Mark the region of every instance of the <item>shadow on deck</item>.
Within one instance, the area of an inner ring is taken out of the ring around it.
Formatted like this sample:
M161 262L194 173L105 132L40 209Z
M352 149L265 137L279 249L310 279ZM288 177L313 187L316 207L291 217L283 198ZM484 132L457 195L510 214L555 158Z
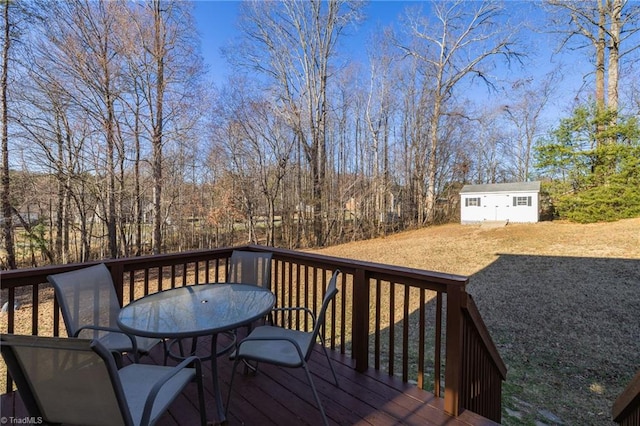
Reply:
M341 387L335 388L326 360L319 346L309 362L312 375L330 423L336 425L479 425L495 425L495 423L467 410L456 418L445 414L443 400L430 393L381 372L371 370L362 374L354 370L352 361L349 357L330 351ZM287 369L261 364L257 375L243 375L243 369L239 365L227 418L229 425L317 425L323 423L302 369ZM194 425L199 423L196 386L189 386L157 424L162 425ZM2 395L1 411L3 418L23 418L28 416L18 394L14 393ZM210 362L203 362L207 418L210 422L216 418L210 366ZM223 398L226 402L232 364L226 356L218 358L219 379ZM143 357L141 362L163 364L162 346L158 345L149 357ZM199 355L206 355L209 342L202 338L198 346Z

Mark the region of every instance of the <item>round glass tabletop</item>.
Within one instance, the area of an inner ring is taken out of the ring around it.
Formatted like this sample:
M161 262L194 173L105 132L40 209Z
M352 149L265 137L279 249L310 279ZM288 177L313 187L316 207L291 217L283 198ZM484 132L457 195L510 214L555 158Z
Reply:
M236 284L202 284L171 289L152 294L132 302L121 310L117 322L124 331L141 336L167 338L194 337L227 331L252 322L266 315L275 304L275 295L269 290L252 285Z

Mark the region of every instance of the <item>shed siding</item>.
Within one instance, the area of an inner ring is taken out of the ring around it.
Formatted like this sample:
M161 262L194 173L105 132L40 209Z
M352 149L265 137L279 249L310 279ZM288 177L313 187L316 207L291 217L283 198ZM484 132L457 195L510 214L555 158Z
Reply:
M522 223L539 222L539 191L503 191L475 192L471 190L466 190L461 193L461 223L475 223L487 221L505 221Z

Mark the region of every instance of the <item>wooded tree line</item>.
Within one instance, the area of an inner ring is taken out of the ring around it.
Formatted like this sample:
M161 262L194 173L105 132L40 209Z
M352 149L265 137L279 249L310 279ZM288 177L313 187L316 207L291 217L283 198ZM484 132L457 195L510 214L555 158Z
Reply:
M358 57L345 57L345 42L366 18L367 4L349 0L245 2L240 6L240 36L224 52L235 73L226 83L209 84L201 55L192 3L166 0L128 1L71 0L64 2L2 0L2 193L4 241L3 267L16 268L16 252L31 252L30 263L59 263L255 242L292 248L327 245L450 220L458 215L458 192L463 184L549 179L558 193L591 191L615 184L625 187L640 175L637 162L640 87L633 70L638 64L638 5L621 0L545 2L548 30L557 31L560 50L582 49L586 58L595 58L593 74L575 76L558 68L542 76L531 73L505 81L501 68L532 66L523 21L518 21L498 2L425 2L408 9L395 28L377 28ZM563 121L550 123L543 119L565 77L585 79L587 89L576 96L574 120L582 116L582 131ZM474 101L469 92L501 94L498 102ZM574 143L580 131L587 135L585 144ZM559 211L574 209L559 198Z

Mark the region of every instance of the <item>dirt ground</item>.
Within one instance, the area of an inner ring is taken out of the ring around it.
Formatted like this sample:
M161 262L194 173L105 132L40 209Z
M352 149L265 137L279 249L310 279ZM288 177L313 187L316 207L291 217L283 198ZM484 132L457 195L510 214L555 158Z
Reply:
M615 222L583 225L561 222L548 222L499 226L450 224L413 231L373 240L355 242L320 250L324 254L471 276L467 291L473 296L509 370L503 390L503 425L612 425L611 410L614 401L640 367L640 218Z

